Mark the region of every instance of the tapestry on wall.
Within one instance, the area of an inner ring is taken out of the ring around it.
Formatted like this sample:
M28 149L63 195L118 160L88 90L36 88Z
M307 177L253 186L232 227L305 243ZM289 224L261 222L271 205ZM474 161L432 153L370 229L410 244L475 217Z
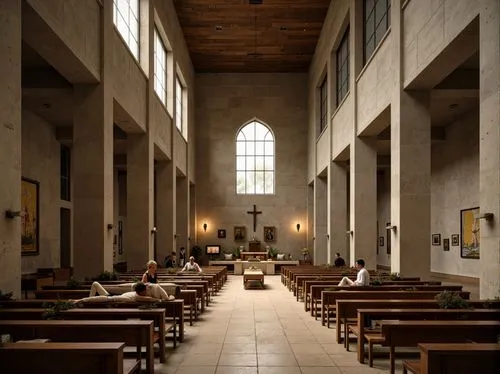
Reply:
M29 179L23 178L21 182L21 209L22 213L21 226L21 255L39 255L39 183Z
M479 259L480 255L480 227L478 218L479 212L479 208L479 207L461 210L461 258Z

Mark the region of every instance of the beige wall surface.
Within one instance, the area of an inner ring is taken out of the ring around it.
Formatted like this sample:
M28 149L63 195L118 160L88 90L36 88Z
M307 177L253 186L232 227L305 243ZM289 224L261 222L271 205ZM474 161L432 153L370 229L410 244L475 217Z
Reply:
M392 36L390 30L383 41L382 40L374 54L358 78L357 85L357 133L360 134L383 111L391 103L391 97L395 84L393 70L393 63L394 53L392 45Z
M171 118L168 114L166 108L158 98L155 94L152 100L152 113L150 113L150 119L154 126L154 141L155 143L167 158L171 159L172 155L172 149L171 138L172 130L171 128L173 123Z
M181 133L176 129L174 131L174 145L175 159L174 157L176 167L184 174L182 175L187 175L187 145L186 141Z
M316 172L318 175L322 171L327 168L328 164L329 164L331 151L330 148L330 138L331 140L330 130L331 126L328 126L323 132L317 142L316 147Z
M403 33L404 57L404 82L405 86L421 73L424 68L439 55L448 44L479 14L480 6L480 0L410 0L403 11L403 20L404 24Z
M127 47L116 30L113 35L113 70L113 94L115 99L140 127L144 132L146 128L146 106L147 84L146 78L138 63L131 54Z
M60 145L56 140L54 127L32 113L24 110L22 114L22 176L39 182L39 245L40 251L38 256L22 256L21 269L22 273L36 272L36 268L47 267L59 267L60 249L60 242L59 211L61 205L60 194Z
M269 244L298 258L301 248L306 245L307 225L307 185L307 113L306 108L307 74L198 74L195 99L197 103L196 120L200 125L196 140L197 154L197 191L196 206L198 221L197 228L200 245L220 243L227 250L240 244L233 241L233 225L247 226L247 239L254 237L263 241L263 226L275 226L277 230L277 241ZM235 140L239 127L256 118L268 125L275 136L276 168L275 195L236 195L235 168ZM257 228L254 235L252 215L245 213L253 209L254 203L261 212L257 219ZM217 239L217 229L226 229L226 239ZM208 225L206 234L201 227L205 220ZM296 223L301 223L300 233L296 229Z
M332 159L336 159L336 157L348 147L352 138L353 126L354 128L353 119L353 110L352 97L349 93L334 115L331 123L332 153Z
M431 246L431 271L435 272L476 277L480 277L480 261L473 259L464 259L460 257L460 246L451 246L451 234L460 234L460 209L479 207L479 113L473 113L446 127L446 141L434 144L432 149L431 214L431 232L441 234L441 239L450 238L450 251L443 251L443 246Z
M97 1L93 0L28 0L28 2L78 58L95 77L99 77L99 63L100 59L99 46L100 18L100 7Z

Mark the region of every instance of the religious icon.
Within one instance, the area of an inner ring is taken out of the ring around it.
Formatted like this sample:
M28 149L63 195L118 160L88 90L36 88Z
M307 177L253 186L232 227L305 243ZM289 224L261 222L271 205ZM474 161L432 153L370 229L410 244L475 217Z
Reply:
M23 178L21 184L21 207L22 211L21 228L21 255L39 255L39 236L38 238L39 230L39 183L35 181Z
M237 241L246 241L246 228L243 226L235 226L234 229L234 240Z
M218 238L226 238L226 230L224 229L218 229Z
M448 238L444 238L446 239L443 239L443 250L445 251L449 251L450 249L450 240Z
M454 246L458 246L460 245L459 240L459 234L452 234L451 237L451 245Z
M479 214L479 208L472 208L468 209L461 210L461 236L462 240L461 251L461 257L463 258L480 259L480 230L479 221L477 217Z
M264 241L268 242L272 242L276 241L276 228L273 226L264 226Z

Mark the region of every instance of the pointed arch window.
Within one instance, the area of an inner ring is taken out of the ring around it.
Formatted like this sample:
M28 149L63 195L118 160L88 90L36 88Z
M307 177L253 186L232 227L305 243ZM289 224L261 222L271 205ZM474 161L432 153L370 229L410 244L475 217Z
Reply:
M241 128L238 133L236 139L236 194L262 194L266 195L275 193L275 144L274 137L270 129L265 125L258 121L252 121Z

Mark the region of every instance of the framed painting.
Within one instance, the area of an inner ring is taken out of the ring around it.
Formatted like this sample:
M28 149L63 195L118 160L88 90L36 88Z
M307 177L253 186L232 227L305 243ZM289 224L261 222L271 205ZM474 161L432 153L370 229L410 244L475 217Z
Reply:
M264 226L264 241L267 242L272 242L276 241L276 228L273 226Z
M384 237L382 236L380 237L379 238L379 246L382 247L384 246Z
M21 255L39 255L39 182L25 178L22 178L21 185L21 209L22 213L21 228Z
M445 238L444 240L443 238L443 251L450 251L450 240L449 238Z
M218 229L218 238L226 238L226 230L224 229Z
M234 229L234 240L238 242L239 241L246 241L246 227L242 226L235 226Z
M391 223L389 222L387 223L386 224L386 252L387 254L391 254L391 229L388 229L387 227L391 226Z
M460 254L462 258L476 259L480 259L480 226L479 221L477 218L479 214L479 207L473 208L460 210L461 244L461 249Z
M440 246L441 244L441 234L432 234L432 246Z
M454 246L459 246L460 244L459 238L459 234L452 234L451 237L451 245Z

